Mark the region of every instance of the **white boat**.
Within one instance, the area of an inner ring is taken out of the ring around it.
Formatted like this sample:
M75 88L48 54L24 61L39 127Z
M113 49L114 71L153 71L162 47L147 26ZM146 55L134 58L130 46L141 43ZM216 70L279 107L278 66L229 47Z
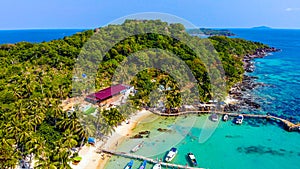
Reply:
M218 115L214 113L210 116L211 121L216 122L218 121Z
M171 162L175 157L177 153L178 152L176 148L172 147L174 148L171 148L167 155L165 159L166 162Z
M132 149L129 151L133 153L138 151L139 149L143 147L143 145L144 141L143 141L137 145Z
M235 123L238 124L242 124L244 119L244 116L242 115L240 115L236 118Z
M223 117L223 121L227 121L229 117L226 113Z
M162 169L161 164L157 163L159 164L155 164L152 169L161 169L161 167Z

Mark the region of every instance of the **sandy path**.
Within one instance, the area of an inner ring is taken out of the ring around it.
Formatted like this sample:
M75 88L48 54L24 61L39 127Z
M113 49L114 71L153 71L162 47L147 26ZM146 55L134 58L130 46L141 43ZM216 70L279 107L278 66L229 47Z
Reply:
M124 122L119 126L115 129L115 131L108 139L105 144L103 142L99 142L94 146L84 146L79 152L79 156L83 157L82 158L81 162L77 165L72 165L70 166L74 169L103 169L105 165L108 161L110 156L104 155L105 158L103 160L100 154L96 153L97 148L101 146L105 149L115 150L120 143L128 136L130 135L132 131L140 121L152 114L151 112L144 110L138 112L129 119L129 125Z

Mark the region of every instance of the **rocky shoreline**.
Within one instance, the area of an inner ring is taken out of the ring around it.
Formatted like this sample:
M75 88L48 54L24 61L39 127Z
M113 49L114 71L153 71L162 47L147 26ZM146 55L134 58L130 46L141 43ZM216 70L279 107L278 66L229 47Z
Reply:
M244 56L243 60L245 73L242 81L234 85L229 92L229 97L233 98L233 99L237 100L237 104L228 104L224 107L224 111L229 112L235 112L244 109L253 110L261 108L260 104L256 103L249 93L248 92L258 87L268 86L267 85L262 83L256 82L254 81L259 78L258 77L245 75L247 74L246 73L250 73L254 72L255 68L255 63L253 60L257 58L262 58L266 56L270 53L277 52L281 50L273 47L269 48L267 48L257 49L252 55L248 54Z

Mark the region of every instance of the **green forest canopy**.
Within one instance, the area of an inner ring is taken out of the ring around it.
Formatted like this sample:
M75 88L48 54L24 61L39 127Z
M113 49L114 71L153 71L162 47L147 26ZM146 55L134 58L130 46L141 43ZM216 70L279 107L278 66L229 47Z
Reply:
M0 83L0 168L14 167L20 160L31 153L35 154L37 168L47 168L52 167L67 168L70 154L70 148L80 145L81 140L87 137L86 131L79 121L77 112L69 115L61 110L61 100L71 96L73 71L76 59L80 54L86 42L95 34L93 30L87 30L62 39L39 43L22 42L14 44L0 45L0 60L1 64ZM188 36L181 24L169 24L158 20L154 21L127 21L123 24L131 31L138 29L144 33L124 39L105 54L100 55L95 51L96 60L104 58L99 66L96 78L96 89L107 87L118 64L130 54L146 48L158 48L170 51L180 56L191 69L197 80L202 80L198 84L201 100L206 101L211 97L210 93L211 88L204 65L186 45L175 39L160 34L146 33L149 25L159 25L157 29L162 28L169 32L174 31L179 37ZM209 37L209 39L217 51L225 71L227 88L242 79L243 70L242 63L243 56L248 53L253 53L256 49L266 47L265 45L240 39L232 39L222 36ZM151 101L147 99L147 94L159 85L168 82L174 91L165 93L169 96L169 107L176 107L180 102L180 96L175 82L167 73L151 69L139 73L131 82L138 90L138 94L132 99L139 99L135 104L140 105L148 105ZM124 31L120 25L109 25L98 30L97 34L101 36L103 41L113 35L116 36ZM106 44L94 39L94 43L105 48ZM72 91L78 95L85 91L80 90ZM153 78L158 78L157 83L148 80ZM193 37L192 41L200 41L199 37ZM106 120L112 117L106 116ZM119 117L122 121L125 117ZM112 125L117 124L113 121ZM166 77L167 81L162 78Z

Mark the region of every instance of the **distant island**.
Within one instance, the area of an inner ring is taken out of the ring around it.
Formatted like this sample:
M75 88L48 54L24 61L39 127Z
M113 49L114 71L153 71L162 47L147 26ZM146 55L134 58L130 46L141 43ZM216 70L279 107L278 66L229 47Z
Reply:
M271 27L265 26L260 26L256 27L251 28L253 29L273 29Z
M191 35L197 36L201 35L212 36L234 36L236 35L229 30L227 29L214 29L204 28L200 28L198 29L188 29L187 32L188 33Z

